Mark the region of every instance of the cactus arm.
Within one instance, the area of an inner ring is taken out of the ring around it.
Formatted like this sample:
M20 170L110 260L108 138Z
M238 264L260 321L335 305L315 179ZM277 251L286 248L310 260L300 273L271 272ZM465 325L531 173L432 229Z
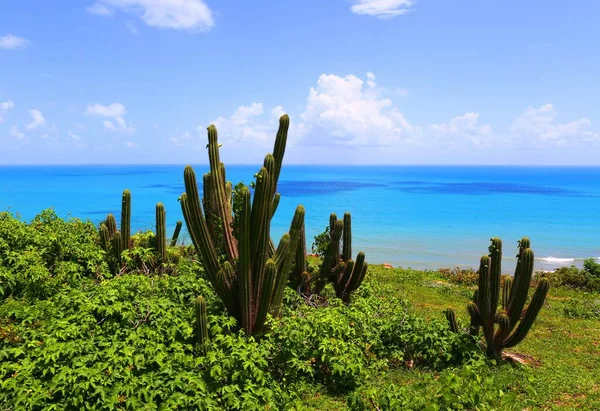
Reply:
M211 125L207 128L208 134L209 156L211 189L213 193L212 200L216 209L216 213L220 220L220 225L219 229L223 236L226 255L231 259L238 259L238 254L237 241L233 236L231 208L228 209L227 204L232 205L227 200L227 192L224 171L224 167L220 161L218 140L216 127Z
M344 228L343 229L343 243L342 260L346 261L350 260L352 255L352 240L351 221L351 217L350 213L345 213L343 219Z
M200 345L203 353L205 353L206 345L209 338L207 321L206 306L205 300L202 296L198 296L194 302L195 316L195 325L196 343Z
M125 249L129 249L131 245L130 243L131 227L131 195L130 190L127 189L123 191L122 197L121 220L121 233L123 244Z
M481 257L480 264L479 273L478 296L478 300L477 305L479 309L482 325L485 326L488 322L491 305L489 299L490 295L489 291L490 279L490 257L486 255Z
M498 238L493 238L490 250L491 267L490 272L490 291L489 289L490 296L489 317L492 318L496 316L500 294L501 274L502 246L502 241Z
M116 232L117 231L117 227L116 220L113 214L108 214L105 223L109 231L109 237L112 238Z
M289 117L286 113L280 117L279 122L279 126L275 141L273 153L274 163L274 173L272 182L271 197L274 197L281 170L282 166L283 158L285 153L285 149L289 127L290 121Z
M277 266L274 260L269 259L265 265L265 276L261 295L257 302L257 311L256 320L254 326L254 332L259 332L264 324L270 306L275 280L277 273Z
M195 246L200 253L208 275L210 279L214 280L221 267L219 263L215 248L212 241L200 204L195 175L192 167L188 165L185 169L184 174L184 179L186 191L181 197L182 210L186 221L187 226Z
M511 323L514 327L520 318L527 299L534 267L534 255L532 250L528 248L522 251L519 256L518 269L513 280L507 312Z
M105 223L101 223L100 226L100 242L102 249L106 252L108 252L110 247L110 237L108 228Z
M268 189L270 185L270 177L268 171L264 167L258 172L252 207L251 220L251 253L252 265L255 277L254 286L254 294L258 301L263 285L264 274L266 267L266 261L268 257L268 246L270 239L270 215L269 211L271 199L268 196Z
M542 278L537 286L531 301L521 321L511 336L503 342L503 346L509 348L514 346L521 342L526 336L538 315L543 305L550 286L548 279Z
M450 330L455 333L459 333L459 328L454 310L450 308L446 309L445 314L447 320L449 324Z
M278 266L278 274L275 284L275 288L272 301L272 307L275 313L278 313L283 299L284 291L285 287L288 282L296 249L300 240L303 227L304 227L305 210L302 205L298 205L291 223L289 233L289 248L286 250L285 255L280 266Z
M251 213L250 192L248 187L244 186L240 193L242 205L240 215L235 218L239 218L239 236L238 240L239 252L238 274L239 276L240 298L241 324L244 329L250 329L254 321L254 317L255 313L253 312L254 300L253 280L251 266L251 225Z
M180 233L182 226L182 222L183 221L179 220L176 222L176 226L175 228L171 239L170 246L173 247L177 245L177 243Z
M512 278L508 277L506 277L502 288L502 305L501 303L502 310L507 311L508 309L510 298L510 293L512 285Z
M166 262L166 213L164 207L162 203L158 203L156 206L156 239L155 248L160 262L162 263Z

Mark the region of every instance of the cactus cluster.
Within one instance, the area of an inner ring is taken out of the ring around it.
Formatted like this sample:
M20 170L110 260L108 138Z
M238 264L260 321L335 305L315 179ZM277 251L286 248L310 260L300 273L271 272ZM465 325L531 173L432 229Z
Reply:
M268 311L277 311L281 304L304 221L304 208L298 205L288 233L284 234L276 249L270 238L270 223L280 198L276 192L289 126L289 116L281 116L273 154L266 154L264 165L256 175L254 194L251 202L250 190L247 186L241 187L238 193L240 203L239 214L233 215L232 184L226 181L225 167L220 161L217 131L214 125L208 127L208 146L210 171L203 176L203 199L199 196L195 173L189 164L184 171L185 192L180 198L184 218L194 246L202 259L206 274L226 308L248 335L255 334L262 330ZM234 234L234 217L237 229L237 238Z
M113 214L108 214L106 219L100 225L100 239L101 247L106 251L109 267L113 273L118 273L122 266L122 253L124 249L129 249L131 245L130 237L131 217L131 192L127 189L123 191L122 197L121 220L121 229L117 230L117 223Z
M117 223L113 214L108 214L107 218L101 223L99 229L101 246L107 254L107 260L110 268L113 273L118 273L123 266L122 254L124 250L131 249L134 245L131 235L131 191L127 189L122 193L121 222L120 230L117 229ZM166 213L162 203L156 204L156 233L153 241L140 240L138 246L146 248L153 247L158 258L158 263L161 264L167 261ZM182 222L178 220L171 241L172 246L176 244L182 227Z
M486 354L490 357L498 357L503 349L512 347L520 343L526 336L544 303L549 287L549 281L543 277L539 282L528 306L525 308L533 272L534 255L528 238L524 238L519 241L519 253L514 278L506 278L501 287L501 273L502 243L499 238L492 238L489 254L482 257L480 262L478 290L474 293L473 300L468 304L467 309L471 319L469 331L471 335L478 336L481 328L486 344ZM459 332L459 328L454 311L448 308L445 314L452 331Z
M350 213L345 213L343 220L338 220L337 215L333 212L330 216L330 223L329 227L330 241L318 272L311 274L306 263L306 251L304 226L301 232L302 240L298 245L296 252L296 262L293 275L293 286L306 296L313 294L320 294L329 281L333 284L338 298L345 302L349 301L350 294L360 286L366 274L368 266L363 252L358 253L356 260L352 260L352 244L351 217Z

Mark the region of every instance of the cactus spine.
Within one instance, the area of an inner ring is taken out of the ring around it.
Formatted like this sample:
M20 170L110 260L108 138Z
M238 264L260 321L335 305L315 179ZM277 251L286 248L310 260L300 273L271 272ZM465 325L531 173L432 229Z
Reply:
M209 337L207 321L206 306L205 300L202 296L198 296L194 302L195 316L195 331L196 343L200 345L202 352L205 353L206 351L206 344L208 341Z
M506 278L501 291L501 271L502 241L497 238L491 238L490 254L482 257L480 262L478 290L472 301L467 307L471 319L470 334L477 336L481 326L486 344L486 352L489 357L498 357L503 349L513 347L524 339L534 322L545 300L549 287L549 281L544 278L539 282L528 307L523 311L527 298L533 271L534 255L530 247L529 239L523 238L519 243L519 252L517 265L513 279ZM446 315L451 329L457 333L457 326L454 312L448 308ZM497 311L500 303L501 310ZM494 324L498 324L497 330Z
M160 262L162 263L166 262L166 253L167 249L166 242L166 212L162 203L158 203L156 206L156 236L155 249L158 256Z
M278 311L300 236L305 212L302 206L297 207L289 232L283 236L277 248L271 246L270 223L278 198L276 191L289 127L289 116L281 116L273 153L265 157L264 165L257 174L254 193L252 201L249 188L244 186L238 192L241 204L238 216L232 213L231 184L226 182L224 165L220 161L217 131L214 125L208 126L208 147L210 171L203 176L203 197L201 202L195 173L191 166L186 166L184 172L185 191L180 198L186 225L193 243L202 260L208 278L229 312L248 335L259 333L262 329L269 311ZM235 217L238 228L237 239L233 234L232 222Z
M183 224L181 220L176 221L176 225L171 239L170 246L173 247L177 245L177 243L180 233L182 227L182 223Z
M129 249L131 246L130 242L131 230L131 192L127 189L123 191L122 197L121 220L121 233L123 244L125 249Z

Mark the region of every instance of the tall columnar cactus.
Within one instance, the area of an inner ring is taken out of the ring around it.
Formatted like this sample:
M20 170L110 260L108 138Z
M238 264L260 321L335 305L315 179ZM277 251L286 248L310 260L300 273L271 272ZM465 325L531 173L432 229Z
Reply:
M109 250L109 265L113 273L117 273L120 271L122 264L122 260L121 255L123 251L123 245L121 233L117 230L113 236L112 235L111 242L111 246Z
M131 246L130 242L131 230L131 195L130 190L127 189L123 191L122 197L121 218L121 234L123 245L125 249L129 249Z
M205 300L202 296L198 296L194 302L195 318L194 330L196 343L199 344L203 352L205 352L206 347L209 337L207 321L206 306Z
M502 243L500 239L493 238L489 249L490 254L482 257L480 264L478 289L474 296L473 301L468 304L467 309L471 317L470 334L477 336L481 327L486 344L486 352L489 357L498 357L503 349L515 346L524 339L534 322L543 304L549 288L549 281L544 278L539 282L528 306L524 311L533 272L534 256L527 238L520 240L517 266L515 272L514 279L506 279L501 290L501 271ZM458 328L453 310L448 308L446 315L452 330L458 333Z
M160 262L162 263L166 262L166 253L167 249L166 236L166 213L164 207L162 203L158 203L156 206L156 234L155 249L158 256Z
M191 166L186 166L184 173L185 191L180 198L183 213L190 237L203 262L206 274L230 314L235 317L247 334L256 334L262 330L268 311L277 311L281 304L284 288L287 282L304 219L304 208L298 205L288 233L283 236L277 248L271 247L270 232L270 223L278 198L276 192L289 126L289 116L281 116L273 154L268 154L265 158L264 165L257 174L254 193L252 201L249 188L245 186L236 191L241 204L237 215L232 214L232 193L231 184L226 182L224 165L220 161L216 127L208 126L208 146L210 170L203 178L203 199L199 196L196 176ZM238 232L237 239L233 234L233 221L235 217Z
M180 233L182 227L182 223L183 224L181 220L176 221L176 225L171 239L170 246L172 247L176 246Z

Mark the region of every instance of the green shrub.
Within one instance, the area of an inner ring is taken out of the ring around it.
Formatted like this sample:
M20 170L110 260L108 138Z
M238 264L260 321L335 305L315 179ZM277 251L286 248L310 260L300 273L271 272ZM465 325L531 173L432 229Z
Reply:
M533 378L525 368L514 369L505 365L503 369L490 372L489 364L481 359L469 361L461 367L446 369L437 376L430 373L416 373L409 384L399 385L393 384L386 388L382 389L378 387L364 387L349 396L347 404L350 410L356 411L377 410L424 410L431 411L455 409L476 410L521 410L532 404L531 399L536 396L531 384ZM524 391L528 393L530 399L526 401L517 398L517 394Z
M563 309L564 314L569 318L596 319L600 319L600 295L596 293L581 292L576 299L571 299L568 301Z
M562 267L558 268L552 272L544 272L536 274L538 279L542 277L548 278L553 285L558 285L572 288L585 289L591 291L600 291L600 263L591 258L584 260L583 269L580 269L573 265L566 267Z

